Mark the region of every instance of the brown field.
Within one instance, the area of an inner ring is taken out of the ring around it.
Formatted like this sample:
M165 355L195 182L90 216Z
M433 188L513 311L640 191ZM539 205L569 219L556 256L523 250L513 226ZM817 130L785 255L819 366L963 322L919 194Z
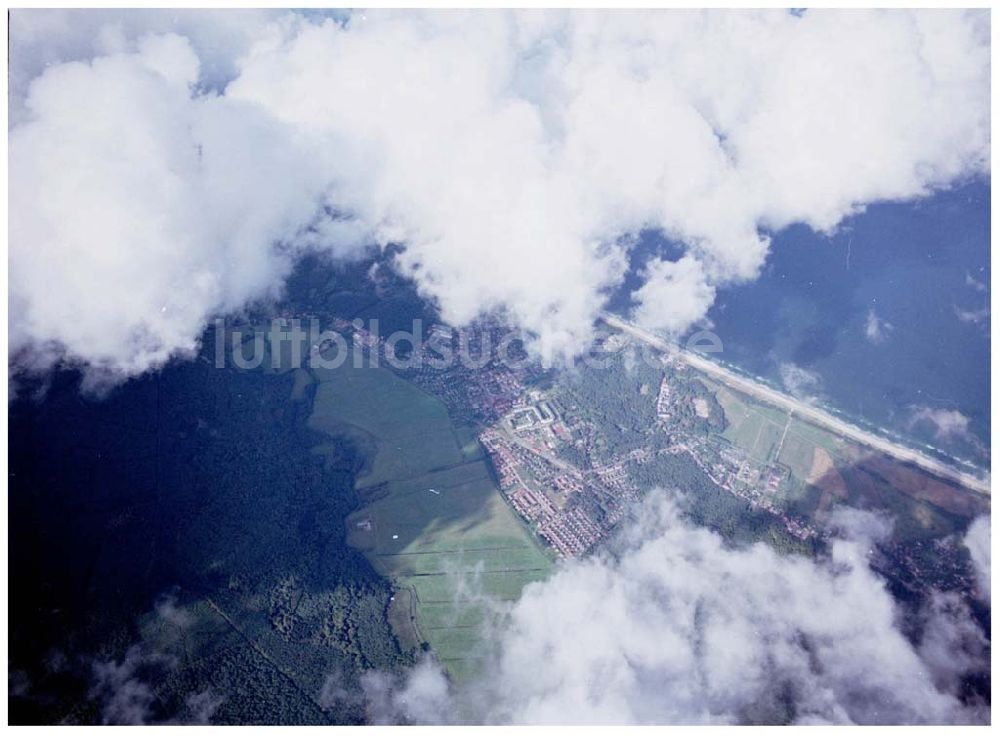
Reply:
M807 482L828 493L845 501L849 496L849 492L843 478L837 470L831 456L824 450L818 447L814 449L812 466L807 477Z
M865 472L882 479L894 489L917 500L926 502L943 510L959 516L969 518L989 510L989 500L976 494L936 479L924 473L881 455L870 455L857 461L857 466Z

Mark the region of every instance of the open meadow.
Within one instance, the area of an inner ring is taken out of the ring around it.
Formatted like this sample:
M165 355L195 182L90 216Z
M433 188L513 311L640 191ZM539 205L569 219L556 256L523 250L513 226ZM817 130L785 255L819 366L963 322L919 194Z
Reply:
M380 573L397 583L399 603L394 600L389 616L402 643L428 643L455 678L470 672L479 639L479 627L488 611L481 599L515 601L525 584L548 577L553 561L503 499L471 428L453 424L442 402L381 367L354 367L350 359L336 369L311 369L317 385L309 427L329 435L365 438L366 466L359 475L357 489L365 505L347 519L348 543L364 553Z

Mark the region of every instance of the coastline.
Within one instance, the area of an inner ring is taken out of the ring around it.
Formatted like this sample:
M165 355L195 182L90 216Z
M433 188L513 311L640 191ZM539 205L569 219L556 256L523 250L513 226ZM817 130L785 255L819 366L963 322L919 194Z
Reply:
M602 312L599 316L600 321L643 342L660 351L676 356L690 366L717 379L731 387L764 402L795 413L801 419L903 462L910 463L933 475L985 496L991 496L989 472L982 475L959 469L957 459L948 462L934 458L910 446L863 428L827 409L812 405L767 385L759 380L740 374L728 367L668 341L613 314Z

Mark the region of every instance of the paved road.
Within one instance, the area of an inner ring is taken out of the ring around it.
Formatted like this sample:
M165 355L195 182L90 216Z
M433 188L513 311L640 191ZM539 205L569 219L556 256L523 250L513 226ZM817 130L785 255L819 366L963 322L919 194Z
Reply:
M610 313L602 313L601 318L606 324L627 334L659 350L676 356L689 365L729 386L763 401L788 411L794 411L797 417L901 461L913 464L931 474L955 483L981 494L990 496L990 480L958 469L946 463L862 429L809 404L738 374L693 352L686 350Z

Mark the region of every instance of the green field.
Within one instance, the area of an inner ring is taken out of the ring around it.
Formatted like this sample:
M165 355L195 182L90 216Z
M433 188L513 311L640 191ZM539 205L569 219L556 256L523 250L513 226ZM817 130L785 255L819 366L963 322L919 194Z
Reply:
M319 383L309 427L335 436L345 429L361 433L374 443L374 454L358 481L359 489L409 477L415 473L454 466L466 458L443 403L382 368L354 368L349 361L338 369L312 369Z
M953 532L961 526L961 518L971 518L978 509L988 509L988 502L966 491L937 482L920 471L890 460L876 468L879 455L859 447L828 431L711 381L707 381L725 412L727 425L722 436L758 462L769 463L777 460L791 470L791 478L782 483L778 495L786 509L807 518L824 513L836 502L888 510L894 515L896 536L905 539L932 538Z
M734 445L745 450L755 459L761 462L771 462L778 460L791 468L794 475L802 479L807 476L812 465L813 450L818 447L824 450L835 460L843 453L843 440L825 430L803 421L795 416L789 417L788 413L748 398L716 383L712 383L717 399L724 409L727 425L722 435Z
M350 359L337 369L313 369L317 387L309 427L331 435L357 437L368 455L366 468L360 474L356 485L366 505L347 519L348 542L365 553L378 572L395 581L402 597L389 613L401 641L427 641L455 678L466 676L474 665L480 627L485 611L481 598L515 600L526 583L548 577L552 566L551 558L502 498L471 427L453 424L442 402L383 368L354 368Z
M719 387L715 396L725 411L727 426L722 436L734 445L743 449L753 458L764 463L773 461L788 421L788 415L776 409L747 402L729 390Z

